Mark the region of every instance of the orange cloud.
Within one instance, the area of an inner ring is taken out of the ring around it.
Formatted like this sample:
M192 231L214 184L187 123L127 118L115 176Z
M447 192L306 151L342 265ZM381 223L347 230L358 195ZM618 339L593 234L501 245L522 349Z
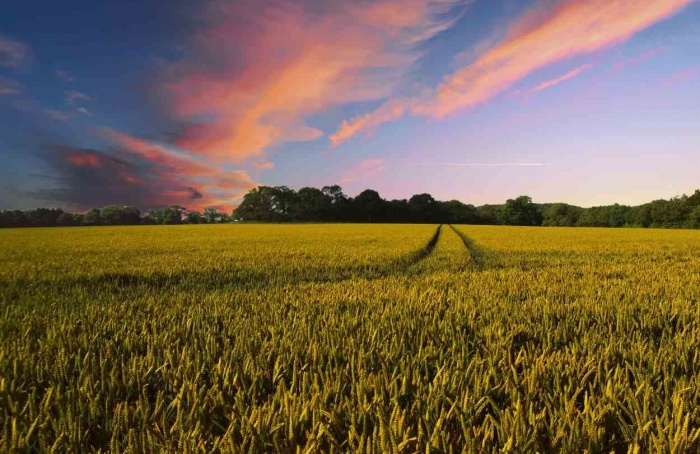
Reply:
M564 0L551 7L551 2L542 0L537 7L512 26L505 39L472 63L458 70L437 87L429 99L422 101L402 101L403 113L439 119L458 111L476 106L507 90L533 72L552 63L577 56L591 53L625 41L638 32L678 12L695 0L668 0L660 1L638 0ZM335 135L336 144L397 117L386 116L386 110L384 106L369 115L356 118L343 124Z
M143 161L149 165L157 177L157 184L159 188L152 191L157 196L150 202L157 204L181 204L193 209L202 209L206 207L212 207L232 209L236 206L235 202L256 185L245 170L228 170L218 165L212 165L188 154L172 150L165 146L140 138L135 137L107 128L98 128L98 134L114 143L120 151Z
M76 167L100 167L102 164L101 160L98 155L84 153L86 154L74 154L66 156L66 160Z
M257 162L253 163L253 165L256 169L261 171L264 170L269 170L273 168L274 168L274 163L273 163L269 161L260 161L262 162Z
M340 181L341 184L347 183L362 179L373 177L382 172L386 169L385 160L381 158L377 158L373 159L367 159L362 161L355 167L346 173Z
M381 124L397 120L401 118L409 112L412 107L417 105L417 101L406 98L392 98L372 113L363 115L355 118L349 121L344 121L339 129L333 134L329 136L332 147L336 147L345 141L360 133L369 135Z
M594 67L594 64L586 64L575 69L557 78L546 81L531 89L529 93L535 93L558 85L579 75L583 72Z
M456 4L454 0L388 0L349 2L341 0L330 0L322 4L307 0L303 1L273 0L264 2L244 0L236 2L214 2L204 15L203 26L195 36L188 57L169 68L163 77L166 108L185 124L176 141L177 147L213 158L220 162L239 162L264 155L264 150L282 142L311 140L321 137L322 132L304 122L310 115L344 103L379 99L390 95L419 56L414 44L433 36L451 25L452 21L436 20L439 15Z

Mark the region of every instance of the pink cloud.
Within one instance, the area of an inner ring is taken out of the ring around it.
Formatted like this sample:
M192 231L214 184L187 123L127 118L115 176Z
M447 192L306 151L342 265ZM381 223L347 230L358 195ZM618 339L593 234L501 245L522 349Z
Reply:
M583 72L594 67L594 64L586 64L575 69L557 78L546 81L531 89L529 93L535 93L558 85L579 75Z
M18 68L31 60L31 50L28 45L18 41L0 37L0 67Z
M274 163L269 161L260 161L262 162L257 162L253 163L253 167L258 170L262 171L263 170L269 170L273 168L274 168Z
M98 134L116 145L121 152L141 160L149 165L157 177L157 187L168 188L153 193L159 195L151 202L158 204L181 204L194 209L202 209L206 207L233 208L236 202L250 189L256 186L245 170L228 170L219 165L214 165L189 154L174 150L166 146L147 140L119 132L109 128L98 128Z
M376 158L374 159L368 159L361 161L358 165L346 172L340 181L341 185L347 183L362 179L370 178L375 176L382 172L386 169L385 160L381 158Z
M386 103L398 103L402 115L413 115L439 119L461 110L468 109L485 102L513 87L516 83L537 70L553 63L577 56L588 54L622 43L638 32L680 11L694 0L673 0L659 1L637 0L616 1L604 0L567 0L553 5L551 1L541 0L533 9L511 27L505 39L483 54L474 62L458 70L443 81L429 98L390 100ZM374 112L343 123L334 135L336 144L374 128L385 122L396 120L399 115L386 115L386 104Z
M102 161L97 154L93 154L85 153L79 154L71 154L66 157L66 160L73 165L77 167L102 167Z
M668 48L656 48L644 52L634 57L624 59L615 63L614 68L617 71L637 66L652 59L654 57L668 52Z
M451 25L452 21L436 20L437 16L456 4L453 0L388 0L349 2L342 0L330 0L322 4L311 0L293 2L285 0L224 2L216 0L204 13L201 27L192 39L190 51L183 60L169 67L162 76L164 107L185 124L176 142L178 147L225 162L239 162L263 156L265 150L282 142L315 140L323 133L305 122L309 116L340 104L377 99L388 96L394 91L419 56L415 44L433 36Z
M681 85L690 81L700 76L700 66L693 66L676 72L667 77L663 80L662 84L669 87Z

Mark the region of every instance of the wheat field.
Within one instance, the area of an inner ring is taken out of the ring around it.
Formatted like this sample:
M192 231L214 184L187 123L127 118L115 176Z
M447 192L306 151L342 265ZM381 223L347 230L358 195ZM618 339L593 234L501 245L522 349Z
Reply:
M606 453L690 453L700 451L700 240L699 231L571 229L433 225L215 225L0 230L0 452L207 453L269 452Z

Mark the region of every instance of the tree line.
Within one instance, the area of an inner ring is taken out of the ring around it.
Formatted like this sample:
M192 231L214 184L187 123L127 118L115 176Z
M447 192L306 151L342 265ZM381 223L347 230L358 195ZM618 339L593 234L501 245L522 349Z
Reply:
M208 207L202 212L189 210L179 205L158 207L142 213L136 207L111 205L101 208L95 208L83 213L70 213L61 209L41 208L23 211L19 210L0 210L0 227L38 227L157 224L196 224L238 222L346 222L369 223L436 223L580 227L700 228L700 189L690 196L685 195L667 200L658 200L638 206L614 205L583 208L563 203L543 204L533 203L530 197L524 196L508 200L504 204L475 206L455 200L437 201L429 194L416 194L409 199L385 200L375 190L367 189L355 197L347 197L340 186L334 185L320 189L308 187L296 191L285 186L259 186L249 191L238 208L229 214Z

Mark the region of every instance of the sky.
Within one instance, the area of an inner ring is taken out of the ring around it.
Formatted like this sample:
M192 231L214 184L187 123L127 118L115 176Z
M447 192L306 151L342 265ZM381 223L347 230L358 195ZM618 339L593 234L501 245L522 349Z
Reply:
M191 0L53 1L25 0L4 5L0 17L0 210L53 206L76 211L113 204L147 208L175 203L198 211L208 206L231 211L247 191L258 185L300 187L340 184L349 196L371 187L389 200L426 192L441 200L455 199L481 206L527 194L536 202L564 202L585 206L619 203L634 205L700 190L700 0Z

